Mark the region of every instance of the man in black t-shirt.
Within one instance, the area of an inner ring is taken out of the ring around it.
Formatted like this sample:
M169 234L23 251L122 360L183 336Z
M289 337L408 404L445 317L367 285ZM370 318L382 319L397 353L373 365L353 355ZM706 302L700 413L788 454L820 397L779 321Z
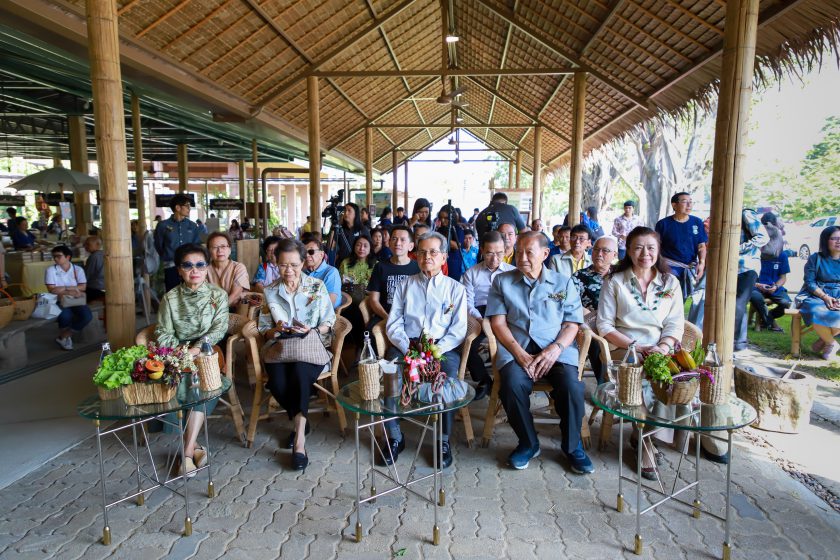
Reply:
M381 319L387 319L397 289L409 276L419 273L419 267L416 261L410 259L408 254L414 247L413 239L410 229L403 225L396 225L391 228L389 244L392 256L389 260L376 263L372 273L367 288L367 298L369 309L374 317L372 323L376 323ZM384 354L384 348L379 351Z

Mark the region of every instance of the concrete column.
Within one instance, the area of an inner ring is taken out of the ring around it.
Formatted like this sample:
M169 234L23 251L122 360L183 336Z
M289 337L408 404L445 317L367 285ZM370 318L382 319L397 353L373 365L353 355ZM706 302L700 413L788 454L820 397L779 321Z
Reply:
M297 203L296 198L296 186L293 184L289 184L285 186L286 202L286 214L287 226L290 230L294 231L297 226L297 218L296 207Z

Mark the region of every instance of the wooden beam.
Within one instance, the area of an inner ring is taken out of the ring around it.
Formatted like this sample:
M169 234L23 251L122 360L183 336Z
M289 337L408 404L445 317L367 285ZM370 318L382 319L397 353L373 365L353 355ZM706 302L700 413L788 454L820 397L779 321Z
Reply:
M409 179L408 164L408 159L405 159L403 163L404 169L404 191L403 198L404 200L403 205L408 213L409 191L409 184L408 177ZM396 212L396 208L393 208L394 212Z
M193 0L182 0L181 2L169 10L135 35L136 40L144 36L177 13L181 9Z
M570 184L568 218L568 225L573 226L579 224L582 195L582 176L585 106L586 98L586 74L577 74L574 80L573 109L573 140L571 144L572 156L570 171Z
M391 203L392 210L397 207L398 199L398 178L399 154L395 148L392 152L392 176L393 180L392 189L392 205Z
M372 128L365 128L365 195L366 205L369 205L373 195L373 151Z
M546 33L534 27L529 23L507 9L500 8L484 0L476 0L480 5L502 19L512 24L538 42L588 73L634 103L647 110L649 102L648 98L629 90L625 85L617 83L614 79L585 63L570 49L559 44Z
M256 232L261 232L261 227L262 211L259 194L260 186L260 179L258 153L258 144L256 138L253 138L251 147L252 149L252 179L253 183L252 188L252 193L254 205L254 228Z
M131 9L141 1L139 0L131 0L128 2L118 10L117 15L120 16Z
M149 223L147 219L146 202L146 195L144 179L143 154L142 128L139 96L132 92L131 97L131 112L133 140L133 159L134 165L137 208L140 232L146 232L149 228Z
M188 153L187 144L183 143L179 143L177 146L177 167L178 177L179 193L184 193L187 191L189 178L188 165Z
M308 76L311 72L316 71L346 50L354 45L368 34L377 29L401 13L418 0L404 0L387 11L351 36L347 40L340 44L320 58L311 62L303 69L290 78L279 84L257 101L255 109L260 109Z
M457 124L453 125L449 124L414 123L385 123L381 124L375 123L369 126L373 128L394 129L439 128L484 128L507 129L518 129L522 128L533 127L535 123L493 123L493 124L481 122L467 124Z
M666 4L686 15L695 22L705 27L721 37L724 32L719 28L681 5L673 0L665 0Z
M413 69L391 70L329 70L313 72L309 75L325 78L396 78L419 77L463 77L470 76L474 77L489 76L539 76L550 75L573 74L582 70L569 67L554 67L538 68L496 69L492 68L466 69L455 68L447 69Z
M534 129L533 165L532 174L532 202L531 221L541 217L542 177L541 163L542 155L542 127L537 125Z
M644 7L638 1L632 0L633 4L633 10L641 12L652 20L666 28L683 39L691 43L701 49L707 52L710 51L708 47L669 23L664 19ZM660 43L662 41L657 39Z
M245 160L240 160L238 163L239 187L239 197L243 204L243 211L241 212L240 221L247 216L247 205L244 204L247 202L247 177L246 164Z
M736 296L744 187L743 171L748 140L749 115L754 75L759 5L759 0L743 0L739 2L729 2L726 9L725 32L713 160L709 249L707 253L705 315L703 328L705 343L716 342L725 367L731 371L734 345Z
M320 124L320 107L318 78L310 76L307 80L308 137L309 177L310 223L312 231L320 231L321 201L321 183L320 179L321 169Z
M522 150L517 150L515 156L515 175L514 188L518 189L520 188L522 169Z
M210 20L216 15L226 9L234 0L227 0L221 4L210 12L200 20L191 26L185 31L164 45L161 49L161 51L165 51L174 44L180 41L198 29Z
M85 0L90 67L102 215L102 236L105 255L105 288L108 295L105 306L107 315L107 338L114 349L134 344L136 321L128 194L127 163L123 95L120 64L118 15L115 0Z

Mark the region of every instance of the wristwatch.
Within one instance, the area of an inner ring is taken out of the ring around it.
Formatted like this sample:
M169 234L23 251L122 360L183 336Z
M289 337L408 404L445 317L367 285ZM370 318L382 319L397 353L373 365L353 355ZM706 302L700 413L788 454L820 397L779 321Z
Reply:
M560 343L555 341L555 342L552 343L555 344L560 350L561 355L565 349L565 347L561 344Z

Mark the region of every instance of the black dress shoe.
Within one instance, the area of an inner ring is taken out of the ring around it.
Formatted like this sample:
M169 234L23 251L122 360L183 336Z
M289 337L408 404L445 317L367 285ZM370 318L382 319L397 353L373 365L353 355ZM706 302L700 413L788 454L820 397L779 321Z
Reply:
M451 466L453 462L453 459L450 447L450 443L447 441L443 441L441 444L441 448L442 454L439 456L438 461L441 469L445 469Z
M289 435L287 443L287 449L293 449L296 436L296 431L292 431ZM309 423L307 422L305 430L305 435L310 435L311 429Z
M701 446L701 452L704 458L710 461L725 465L729 463L729 454L728 452L721 455L717 455L708 451Z
M387 466L393 464L397 460L399 455L405 448L405 437L403 436L398 442L393 439L388 440L389 445L387 447L381 440L379 446L385 456L380 455L376 457L376 464L380 466ZM390 455L387 451L390 446Z
M303 470L307 467L308 463L308 457L306 453L298 453L296 452L292 454L292 458L291 465L293 470Z
M474 401L479 401L486 397L490 391L490 384L480 383L475 386L475 394Z

